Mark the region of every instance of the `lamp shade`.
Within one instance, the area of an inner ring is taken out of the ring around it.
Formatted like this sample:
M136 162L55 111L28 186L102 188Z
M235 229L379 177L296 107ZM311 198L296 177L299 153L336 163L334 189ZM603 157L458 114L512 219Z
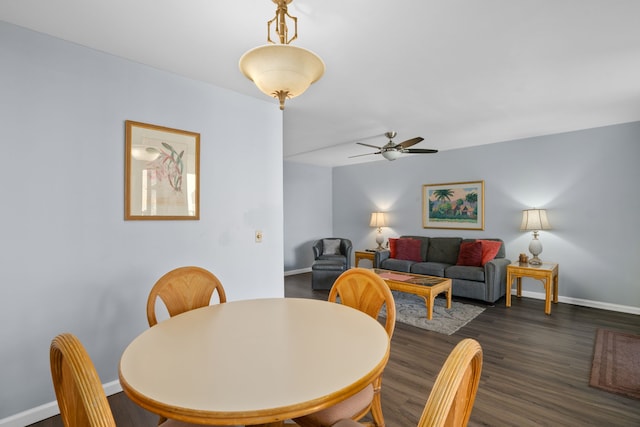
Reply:
M382 212L375 212L371 214L370 225L372 227L377 227L377 228L386 226L386 218L384 213Z
M295 97L302 94L310 85L321 78L325 70L325 65L321 58L311 51L299 47L283 44L270 44L257 47L246 52L239 60L239 66L242 73L248 78L253 81L262 92L269 96L280 98L281 109L284 109L284 99Z
M524 231L532 231L547 230L552 228L549 223L547 218L547 214L545 209L532 209L522 210L522 221L520 229Z
M402 153L400 151L393 149L395 150L392 150L382 151L382 156L386 159L392 161L400 157Z

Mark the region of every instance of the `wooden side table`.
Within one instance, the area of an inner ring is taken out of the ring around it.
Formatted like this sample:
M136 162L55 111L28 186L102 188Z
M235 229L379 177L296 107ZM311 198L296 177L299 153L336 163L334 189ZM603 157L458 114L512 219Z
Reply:
M541 265L533 265L526 263L520 263L516 262L507 266L506 287L506 306L511 307L511 286L514 278L516 279L517 293L517 297L521 297L521 287L522 277L527 277L542 281L545 289L545 313L550 315L551 309L551 298L553 294L553 303L558 303L558 271L559 267L557 263L544 263Z
M355 251L355 258L354 267L358 267L360 259L361 260L370 260L372 264L372 267L375 267L374 262L375 256L375 252L373 251Z

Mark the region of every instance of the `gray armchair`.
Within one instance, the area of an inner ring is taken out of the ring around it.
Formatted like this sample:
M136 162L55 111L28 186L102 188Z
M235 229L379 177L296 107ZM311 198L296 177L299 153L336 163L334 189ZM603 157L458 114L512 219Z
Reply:
M314 255L314 261L312 265L312 289L317 290L329 290L338 276L351 267L352 242L348 239L342 238L326 238L317 240L313 243L312 248Z

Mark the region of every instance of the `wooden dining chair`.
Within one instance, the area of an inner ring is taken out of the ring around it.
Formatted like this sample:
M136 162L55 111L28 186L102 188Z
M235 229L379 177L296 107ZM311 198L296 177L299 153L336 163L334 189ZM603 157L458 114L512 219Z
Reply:
M470 417L478 387L482 369L483 357L482 349L479 343L475 340L467 338L459 342L449 355L439 373L425 406L417 427L466 427ZM349 427L362 426L349 418L336 423L332 427Z
M390 340L393 334L396 318L396 310L393 296L388 286L381 277L369 269L359 268L353 268L344 272L337 278L330 291L328 301L336 303L339 297L340 303L357 309L377 319L383 305L386 305L386 315L384 326ZM370 412L373 422L369 425L384 426L384 420L380 398L380 392L382 384L382 373L370 385L360 392L333 406L315 413L294 419L297 424L303 427L312 427L329 426L344 418L359 420Z
M108 401L99 377L91 359L83 345L75 335L68 333L64 333L57 336L52 340L50 348L50 361L52 380L63 424L67 427L115 427L116 424ZM173 420L169 420L160 425L164 427L195 427L195 425Z
M155 284L151 290L147 302L147 315L149 326L154 326L157 322L155 310L157 297L162 300L171 317L184 312L209 305L214 292L217 291L220 304L226 302L226 294L220 281L213 273L203 268L192 266L175 268L162 276Z

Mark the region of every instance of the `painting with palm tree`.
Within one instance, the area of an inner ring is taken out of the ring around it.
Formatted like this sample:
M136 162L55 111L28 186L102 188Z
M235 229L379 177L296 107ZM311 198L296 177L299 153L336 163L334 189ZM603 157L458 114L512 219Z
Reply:
M484 181L475 181L473 182L466 182L435 184L429 184L423 185L423 228L473 229L484 230Z

